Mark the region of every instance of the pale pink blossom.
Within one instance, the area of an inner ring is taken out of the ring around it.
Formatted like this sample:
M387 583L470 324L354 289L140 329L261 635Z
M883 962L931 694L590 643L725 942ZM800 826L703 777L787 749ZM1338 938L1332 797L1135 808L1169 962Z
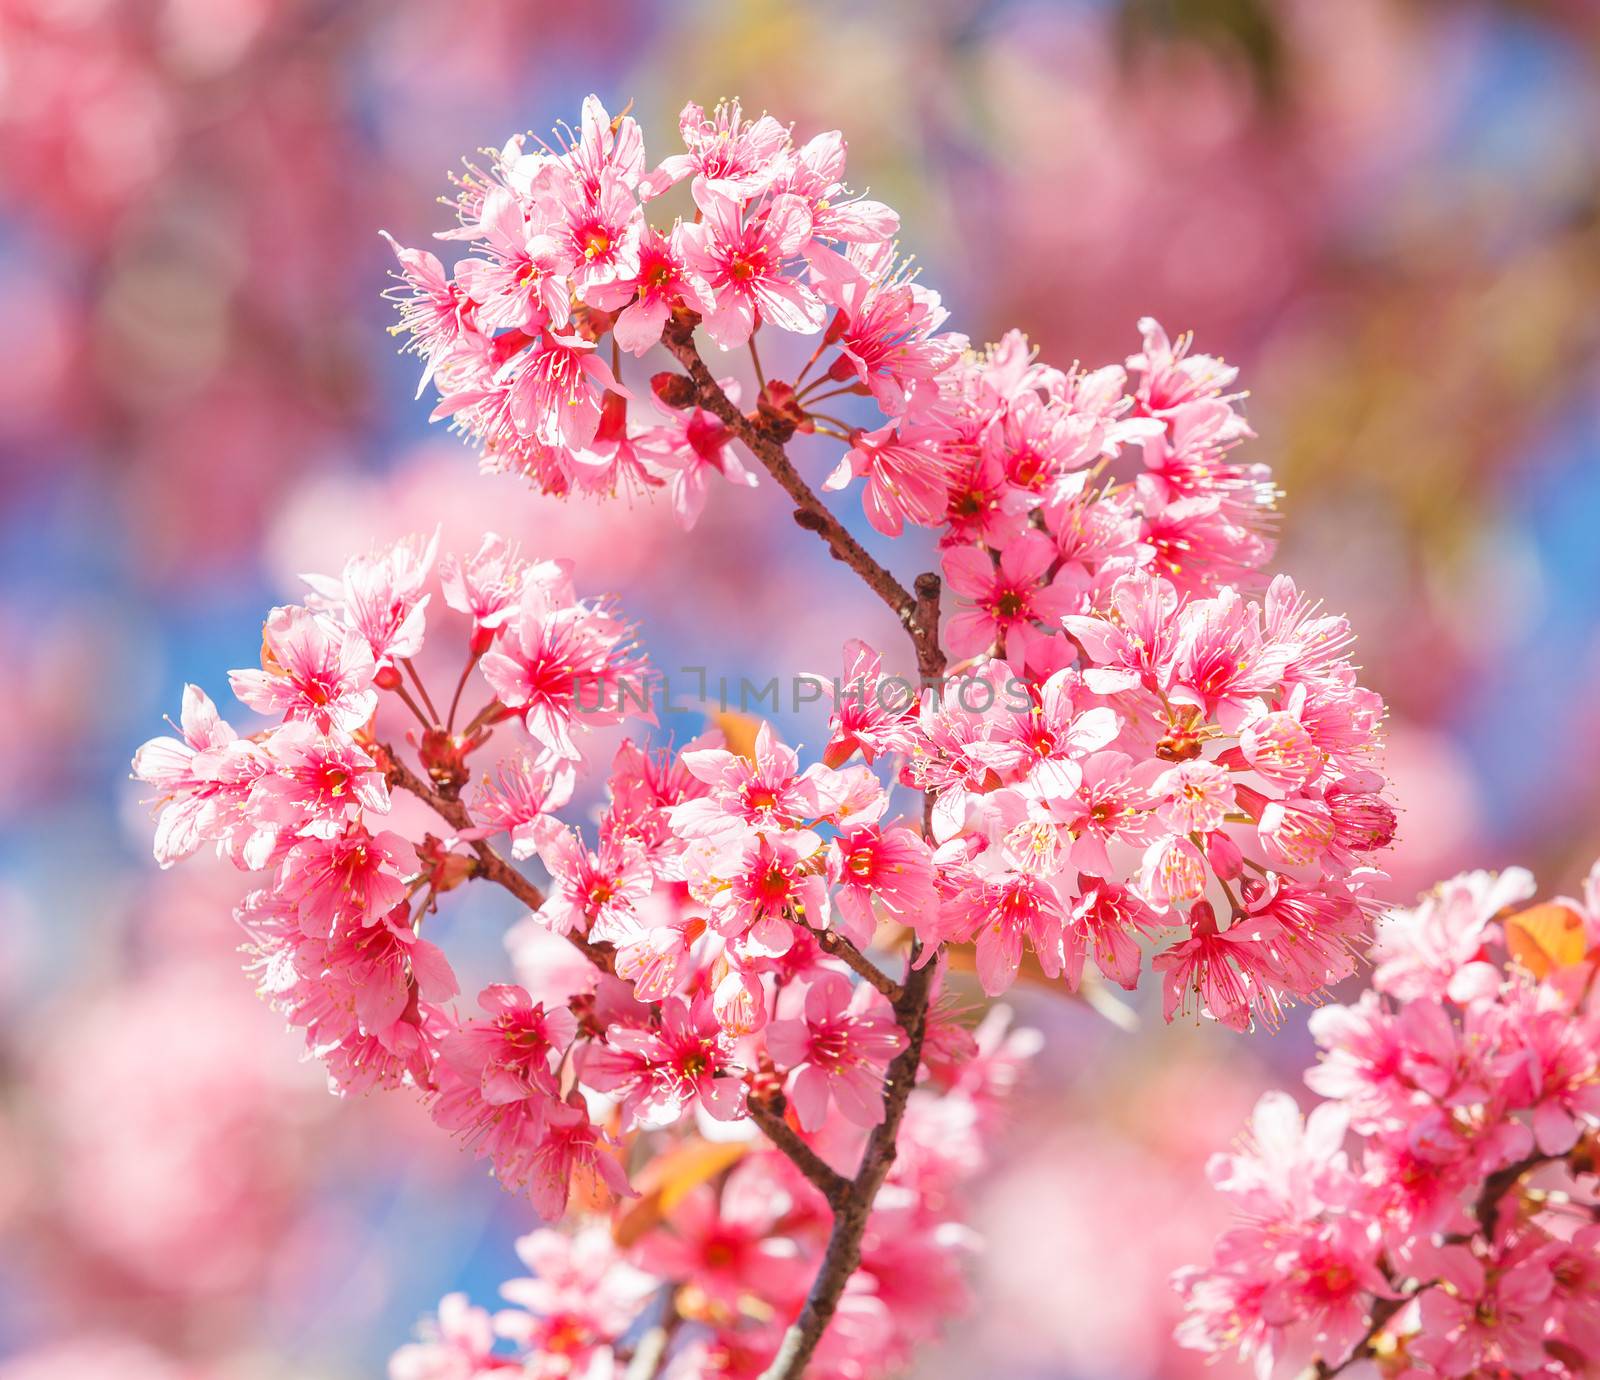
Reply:
M789 147L789 131L769 114L753 120L745 120L739 101L717 103L709 117L697 103L688 103L680 113L679 128L687 153L666 157L646 181L652 195L692 174L696 203L704 208L704 201L714 198L749 199L764 190L778 174Z
M377 665L366 637L354 629L341 629L325 616L293 606L273 609L263 629L262 668L230 671L230 684L240 700L260 712L313 723L325 733L337 729L350 734L364 726L376 707L378 693L371 687Z
M165 736L150 739L139 748L132 762L133 776L160 791L154 843L155 858L164 868L193 854L203 842L217 838L233 814L243 806L249 782L241 792L220 768L216 755L238 740L235 731L220 717L212 701L196 686L186 685L180 715L179 738Z
M602 839L597 850L590 850L574 831L553 822L551 827L541 831L538 853L551 875L551 887L544 904L534 913L542 924L561 936L575 932L603 940L628 931L632 909L650 893L655 874L642 850L625 839Z
M1374 949L1374 986L1405 1001L1448 995L1457 1000L1499 983L1492 966L1482 960L1482 949L1500 935L1494 919L1501 910L1533 896L1534 878L1523 868L1510 868L1502 873L1473 872L1450 880L1412 910L1390 912L1378 927Z
M852 446L822 486L828 490L844 489L854 477L867 479L862 505L872 526L889 537L900 537L907 521L922 526L938 526L946 512L951 464L938 443L938 431L931 429L920 434L915 427L891 424L871 432L859 431L853 435Z
M522 577L525 567L515 543L493 533L486 533L474 555L465 559L447 556L440 561L440 577L446 606L473 617L474 629L490 633L498 629L515 610L521 590Z
M459 290L474 306L474 316L481 326L492 329L510 328L533 331L547 324L563 330L570 318L570 302L558 249L552 240L533 235L524 206L506 189L494 188L487 194L474 232L486 256L461 260L455 271Z
M570 801L575 785L575 774L558 763L537 766L524 753L498 765L492 778L487 776L471 796L471 810L481 827L467 831L465 837L490 837L502 830L510 835L512 858L522 861L535 855L562 827L554 814Z

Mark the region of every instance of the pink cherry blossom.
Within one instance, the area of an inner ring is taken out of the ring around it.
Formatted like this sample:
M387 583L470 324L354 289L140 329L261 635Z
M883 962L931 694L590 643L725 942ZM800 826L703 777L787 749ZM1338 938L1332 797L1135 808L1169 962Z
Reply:
M416 656L422 649L426 609L430 595L423 591L437 556L438 532L430 538L414 537L396 543L384 550L349 560L339 580L311 574L303 577L314 591L311 607L339 612L343 622L364 635L379 667Z
M881 655L865 643L854 638L845 644L843 672L837 684L830 721L831 737L824 758L826 765L839 766L858 750L869 763L886 753L904 753L912 748L918 713L918 695L911 682L884 674Z
M923 526L938 526L947 507L951 462L935 441L938 432L919 433L915 427L890 425L871 432L856 432L852 447L822 486L829 491L846 488L852 478L867 479L862 505L872 526L889 537L900 537L907 521Z
M823 849L821 837L809 830L792 830L775 837L761 832L724 844L703 839L684 861L691 888L709 907L712 924L742 952L755 957L781 957L795 943L793 914L811 927L826 927L829 911L826 883L811 862Z
M1497 875L1484 872L1469 873L1445 883L1413 910L1392 912L1377 929L1373 985L1401 999L1414 1000L1445 995L1460 997L1498 981L1491 966L1480 960L1483 947L1499 936L1493 919L1502 908L1533 896L1534 880L1526 870L1515 867Z
M530 735L550 756L571 761L580 756L573 734L582 726L617 723L629 712L648 718L647 663L634 650L631 626L602 607L554 599L535 582L527 584L515 615L506 620L495 648L483 656L480 670L502 704L519 712Z
M440 562L440 572L444 601L449 607L473 617L475 631L492 634L511 616L517 606L524 567L515 544L493 533L484 535L477 552L463 560L448 556Z
M662 1278L692 1278L709 1298L732 1309L752 1289L766 1296L786 1297L804 1287L801 1261L777 1232L786 1203L784 1198L771 1192L763 1176L736 1170L720 1195L704 1187L687 1194L670 1214L671 1231L648 1235L635 1252L638 1264Z
M233 670L229 680L236 696L258 712L311 722L325 733L336 729L351 733L364 726L376 706L377 696L372 686L376 663L366 637L354 628L341 630L324 616L299 607L274 608L263 630L262 669Z
M639 356L658 342L675 303L680 302L703 315L713 310L711 288L686 264L681 246L682 228L677 226L666 236L646 227L640 241L636 289L631 302L624 306L613 327L614 337L621 348Z
M737 838L748 829L763 830L800 828L831 812L836 804L831 770L822 767L800 770L797 752L778 741L769 724L763 724L757 734L752 760L716 746L685 752L682 760L687 770L711 789L670 809L673 827L685 837Z
M740 204L709 188L702 196L702 220L682 229L682 249L687 266L705 281L713 307L703 320L708 335L726 350L744 345L761 321L767 321L781 329L801 333L821 330L826 313L823 303L793 272L814 228L811 213L803 199L788 193L775 195L754 214L741 212Z
M559 250L553 241L533 234L524 208L510 192L496 187L487 194L474 232L484 251L484 257L464 259L455 269L460 292L475 305L475 318L484 327L534 330L547 324L561 330L569 323L570 299L566 293Z
M1069 579L1062 573L1045 580L1055 554L1053 544L1041 533L1026 533L1007 546L1001 554L997 567L983 551L968 547L952 550L944 557L944 571L952 590L974 601L976 606L959 611L946 627L946 637L952 652L959 657L976 654L1035 620L1049 620L1066 613L1076 605Z
M590 850L575 833L558 825L543 834L538 851L553 879L550 895L536 913L540 922L558 934L582 933L605 939L627 931L631 909L649 894L655 875L641 849L624 839L602 839L597 850Z
M357 822L332 838L307 838L292 846L280 866L277 884L282 895L295 904L304 933L313 937L325 936L340 926L376 924L408 895L404 877L415 870L416 860L412 844L393 831L372 832Z
M365 812L381 815L389 813L390 799L382 773L369 754L348 738L323 734L305 721L292 721L276 729L262 744L271 769L256 776L250 786L249 809L297 834L333 838Z
M552 179L538 198L544 222L535 243L551 244L555 257L580 299L607 310L627 301L641 268L640 244L643 231L642 213L632 189L615 173L605 168L587 187L575 179Z
M478 1005L488 1018L464 1021L441 1041L440 1056L453 1071L476 1086L490 1105L514 1103L541 1093L554 1098L559 1092L555 1067L576 1033L576 1021L566 1008L548 1011L520 987L492 983L479 994Z
M178 738L164 736L150 739L140 747L133 760L132 775L161 792L154 844L155 859L165 868L191 855L206 841L219 838L234 811L242 811L249 783L241 791L216 758L237 740L236 732L219 716L212 701L196 685L185 686Z
M917 284L907 265L897 264L891 245L850 245L843 256L816 244L807 252L818 294L839 312L829 332L837 332L840 361L830 373L834 376L853 376L869 389L890 417L901 418L913 409L913 403L936 393L936 381L958 360L967 342L963 336L940 330L948 316L937 294Z
M510 835L512 858L519 860L529 858L553 841L553 832L561 828L555 813L570 801L575 785L574 773L553 762L544 766L536 765L524 754L498 766L493 777L484 779L471 799L472 815L483 824L469 835L487 837L503 830Z
M518 1367L514 1359L494 1353L495 1331L488 1311L470 1305L465 1294L453 1293L440 1300L437 1321L427 1328L423 1340L400 1347L391 1358L388 1372L389 1380L476 1380L480 1377L509 1372Z
M938 904L933 861L927 845L912 829L863 825L844 830L829 844L828 879L836 888L833 898L837 916L836 927L857 945L869 945L878 919L875 908L881 908L884 918L923 925Z
M767 1029L767 1042L777 1066L788 1070L784 1088L804 1129L819 1130L831 1101L854 1124L868 1128L883 1120L882 1083L889 1061L907 1045L904 1033L888 1017L870 1014L882 999L867 985L851 990L849 983L837 977L823 977L811 985L806 992L802 1016L774 1021Z
M750 199L772 182L789 147L789 133L775 118L765 114L754 120L745 120L739 101L719 103L708 117L700 106L690 102L680 114L679 130L688 152L665 159L651 175L651 189L657 192L691 174L697 205L706 197Z
M964 1003L999 996L1023 976L1084 993L1081 1020L1125 1021L1098 979L1136 990L1150 951L1167 1019L1189 1011L1245 1032L1356 974L1398 815L1381 764L1382 699L1359 683L1350 627L1282 576L1268 580L1278 489L1255 460L1234 369L1146 321L1127 364L1057 368L1018 330L976 350L894 245L898 213L847 185L845 136L689 105L678 122L685 150L652 164L639 123L592 98L545 142L521 134L468 163L453 192L452 263L398 245L400 333L482 469L565 499L662 501L689 528L719 476L731 485L696 541L740 533L752 590L772 571L756 476L907 638L897 655L850 636L819 744L730 712L700 739L620 738L625 718L652 727L658 678L618 600L581 597L575 566L481 531L454 553L425 533L322 565L303 600L267 615L261 669L234 673L236 695L269 721L240 737L197 691L186 694L180 734L141 748L134 769L158 797L157 856L168 863L210 842L250 879L236 908L251 978L341 1093L403 1089L557 1228L520 1243L529 1270L490 1318L457 1299L395 1366L413 1379L757 1376L879 1380L917 1368L917 1350L966 1305L969 1189L992 1175L999 1110L1040 1038ZM1373 1000L1316 1021L1325 1105L1305 1119L1275 1098L1212 1177L1244 1214L1186 1285L1191 1345L1243 1348L1265 1373L1388 1359L1433 1374L1416 1320L1435 1310L1451 1367L1588 1366L1595 1332L1584 1256L1595 1128L1594 897L1558 910L1547 950L1515 884L1462 882L1383 926ZM506 943L516 976L463 1003L442 944L460 937L459 896L493 888L516 902ZM1432 1267L1441 1249L1463 1248L1484 1278L1449 1284ZM822 607L798 585L768 610L802 624ZM859 479L869 541L841 517L836 495ZM717 599L667 581L708 629L719 627ZM915 559L908 527L927 527L944 579ZM568 514L556 536L635 533ZM1504 1284L1511 1342L1482 1335ZM495 525L528 541L502 494ZM1544 1264L1547 1294L1521 1287Z
M723 421L697 406L683 413L671 412L667 424L642 433L638 441L639 454L653 467L669 476L669 485L673 510L682 528L691 529L703 513L708 494L709 474L718 474L734 485L755 488L757 476L743 464L733 445L733 432ZM737 391L729 388L728 397L737 399Z
M1577 1236L1592 1251L1593 1228L1566 1221L1569 1194L1592 1203L1592 1164L1573 1149L1600 1117L1591 1095L1600 1036L1584 1000L1559 970L1538 978L1499 955L1485 907L1501 897L1525 898L1532 880L1520 870L1500 876L1470 873L1446 883L1413 912L1394 911L1379 928L1393 985L1365 993L1356 1005L1318 1011L1311 1025L1325 1055L1305 1080L1324 1100L1304 1121L1287 1094L1268 1094L1255 1112L1253 1144L1213 1162L1210 1177L1241 1213L1241 1224L1218 1242L1209 1266L1183 1271L1175 1282L1191 1310L1179 1334L1183 1344L1214 1353L1236 1349L1259 1368L1316 1363L1329 1370L1388 1355L1405 1355L1407 1377L1478 1375L1543 1376L1589 1364L1597 1337L1595 1295L1567 1242ZM1472 935L1472 965L1488 971L1460 980L1467 967L1438 960ZM1359 1159L1346 1152L1351 1133L1361 1141Z
M595 1226L569 1238L555 1231L538 1231L518 1240L516 1251L533 1276L506 1282L501 1291L514 1308L496 1318L501 1330L529 1355L526 1373L535 1380L566 1380L577 1375L592 1380L613 1374L613 1347L637 1315L655 1281L627 1264L603 1227Z
M650 1130L671 1124L697 1103L718 1120L728 1121L742 1114L743 1087L732 1065L727 1039L711 1013L709 1001L697 1001L693 1008L676 997L662 1003L660 1025L654 1029L638 1029L612 1025L605 1044L591 1046L584 1061L584 1077L596 1089L622 1095L624 1112L634 1123Z

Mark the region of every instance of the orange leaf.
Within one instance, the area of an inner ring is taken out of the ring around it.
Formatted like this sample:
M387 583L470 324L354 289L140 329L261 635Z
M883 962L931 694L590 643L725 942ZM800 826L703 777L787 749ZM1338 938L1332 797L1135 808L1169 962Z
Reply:
M676 1205L696 1187L709 1181L738 1162L750 1148L743 1142L716 1142L695 1138L651 1163L634 1179L639 1198L629 1201L613 1223L613 1237L619 1245L629 1246L664 1220Z
M1585 929L1583 917L1567 906L1553 902L1540 904L1513 914L1503 923L1507 947L1512 958L1537 978L1543 979L1553 972L1578 965L1585 960Z
M732 711L714 712L711 717L726 739L728 750L753 762L756 738L764 722L754 716Z

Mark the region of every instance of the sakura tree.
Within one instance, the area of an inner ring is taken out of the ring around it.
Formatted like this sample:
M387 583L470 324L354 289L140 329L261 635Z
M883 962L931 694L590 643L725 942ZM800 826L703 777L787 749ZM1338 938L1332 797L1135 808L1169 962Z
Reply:
M713 486L776 482L795 516L904 626L906 677L895 650L845 643L823 752L805 763L770 727L714 729L680 748L651 739L658 668L618 602L586 593L577 570L518 548L514 512L474 550L441 554L426 534L359 555L265 618L260 666L233 672L232 690L267 726L241 734L190 686L177 735L150 741L133 766L160 798L155 855L166 866L209 844L254 878L236 908L261 992L302 1034L338 1093L405 1088L550 1224L521 1243L531 1277L506 1285L507 1309L492 1316L457 1296L392 1366L400 1380L490 1376L879 1376L899 1370L963 1303L964 1186L984 1170L991 1135L1037 1037L961 1005L948 974L966 967L994 999L1024 972L1070 991L1160 974L1166 1007L1248 1030L1354 972L1375 912L1372 860L1395 830L1376 758L1383 705L1350 668L1350 630L1281 576L1266 581L1276 492L1265 467L1235 458L1249 434L1231 368L1146 322L1127 366L1059 369L1037 360L1020 333L975 350L897 253L895 212L846 188L841 135L810 138L731 104L682 112L683 150L651 166L638 123L593 99L550 146L515 139L457 180L454 263L398 245L400 327L448 417L491 470L519 473L545 494L663 496L692 528ZM520 975L465 1000L432 921L452 892L485 883L517 898ZM849 531L825 497L857 487L878 547L926 528L941 566L906 580ZM574 818L573 802L604 788L597 819Z

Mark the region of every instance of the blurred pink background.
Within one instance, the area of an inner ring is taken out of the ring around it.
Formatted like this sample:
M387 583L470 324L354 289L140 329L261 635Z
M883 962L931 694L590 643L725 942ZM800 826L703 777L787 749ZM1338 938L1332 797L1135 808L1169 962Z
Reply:
M1146 312L1244 367L1255 443L1287 491L1280 565L1356 623L1366 677L1391 704L1389 763L1405 813L1393 890L1400 897L1461 866L1527 862L1551 890L1573 889L1600 840L1600 5L1588 0L1109 0L545 4L507 0L0 0L0 639L0 1380L95 1374L126 1380L326 1380L375 1375L418 1316L454 1287L488 1301L533 1220L399 1098L335 1103L238 971L227 879L198 867L157 874L127 759L191 679L220 695L227 667L253 662L261 613L304 571L435 522L458 548L493 523L542 554L574 556L583 588L621 592L658 662L735 675L833 667L843 636L884 634L882 615L789 524L771 489L719 491L690 543L663 509L560 506L494 479L427 419L385 329L383 227L419 244L460 156L574 115L591 88L617 110L632 96L655 152L667 151L682 101L736 94L807 131L845 129L854 182L900 207L904 242L975 340L1019 325L1058 363L1120 359ZM1243 1041L1211 1027L1115 1031L1076 1005L1030 996L1022 1013L1049 1041L981 1211L980 1316L918 1375L1140 1380L1198 1375L1198 1361L1169 1347L1169 1269L1203 1254L1222 1212L1200 1189L1205 1154L1229 1141L1258 1090L1306 1062L1301 1028ZM506 909L467 908L448 933L471 978L500 970ZM783 715L789 736L816 741L816 721Z

